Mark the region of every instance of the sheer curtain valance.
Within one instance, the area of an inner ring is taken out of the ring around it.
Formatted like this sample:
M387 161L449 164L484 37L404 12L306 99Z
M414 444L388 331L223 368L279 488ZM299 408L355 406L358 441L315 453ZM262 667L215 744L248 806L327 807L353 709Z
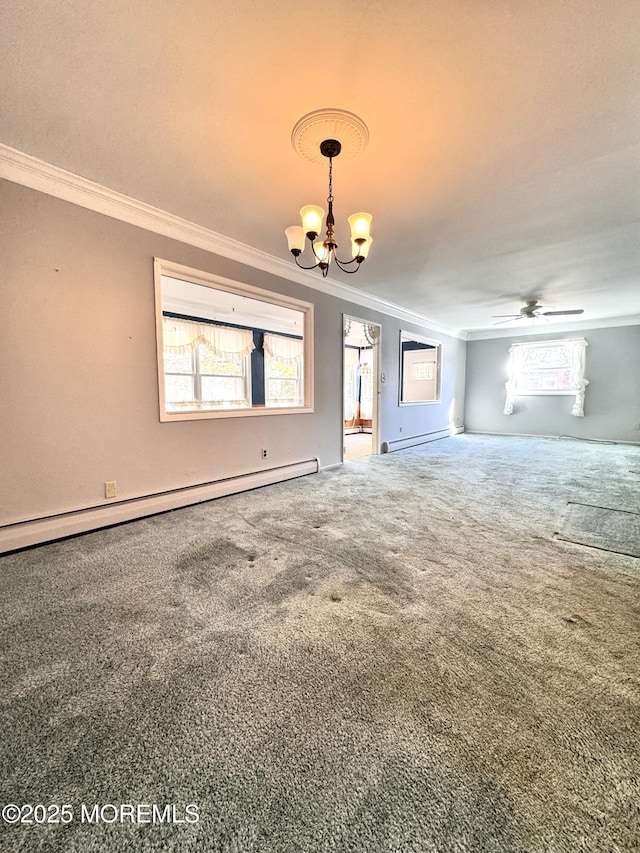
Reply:
M263 346L265 353L279 361L290 362L297 362L302 360L304 352L304 343L302 339L294 339L271 333L265 333Z
M173 354L192 352L197 346L202 345L207 347L220 357L244 357L254 349L253 333L249 329L238 329L165 317L163 321L163 348L166 353Z

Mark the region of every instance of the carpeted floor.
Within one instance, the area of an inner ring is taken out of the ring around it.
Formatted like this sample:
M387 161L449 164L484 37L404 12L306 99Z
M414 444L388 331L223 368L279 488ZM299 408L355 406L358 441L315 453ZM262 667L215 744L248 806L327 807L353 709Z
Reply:
M68 823L23 823L1 827L4 851L224 851L229 853L494 851L610 853L640 849L640 564L637 558L564 542L555 537L569 501L638 512L640 448L553 440L465 435L390 455L363 458L341 468L0 558L2 585L2 804L69 804Z

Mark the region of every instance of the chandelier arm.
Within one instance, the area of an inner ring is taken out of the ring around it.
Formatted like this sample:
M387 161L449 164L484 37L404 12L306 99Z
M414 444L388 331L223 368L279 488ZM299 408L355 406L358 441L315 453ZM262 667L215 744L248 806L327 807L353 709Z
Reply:
M337 262L339 266L341 265L349 265L357 262L357 258L360 256L355 256L348 260L343 260L338 258L334 250L333 258Z
M344 262L339 261L337 257L334 254L334 260L338 267L341 271L347 274L354 274L358 272L360 268L361 264L359 262L354 269L348 269ZM346 263L351 263L356 260L355 258L351 261Z
M305 270L312 270L318 268L320 265L320 261L317 263L311 266L305 266L299 263L298 258L297 256L294 256L295 261L297 266L302 269ZM315 253L314 251L314 255L315 257Z

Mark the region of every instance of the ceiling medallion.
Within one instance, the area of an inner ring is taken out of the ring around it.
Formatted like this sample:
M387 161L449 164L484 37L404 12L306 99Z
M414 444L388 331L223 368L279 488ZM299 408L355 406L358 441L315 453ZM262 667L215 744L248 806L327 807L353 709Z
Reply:
M338 246L334 232L335 221L333 211L333 159L345 151L349 157L357 156L365 147L368 140L368 131L365 124L354 114L339 110L321 110L304 116L295 126L292 135L292 143L300 155L313 162L329 161L326 231L326 238L317 240L325 214L324 208L314 205L304 206L300 211L302 225L289 226L285 231L289 248L297 265L306 270L319 268L325 278L332 263L345 273L356 273L367 256L373 239L370 235L371 215L367 213L357 213L348 217L351 233L351 258L339 258L337 252ZM302 265L298 259L305 249L305 239L309 241L311 265Z
M322 109L307 114L300 119L293 128L291 139L294 150L303 158L320 165L324 160L319 146L326 139L335 139L341 142L341 154L343 162L361 154L366 147L369 139L369 131L363 120L353 113L338 109Z

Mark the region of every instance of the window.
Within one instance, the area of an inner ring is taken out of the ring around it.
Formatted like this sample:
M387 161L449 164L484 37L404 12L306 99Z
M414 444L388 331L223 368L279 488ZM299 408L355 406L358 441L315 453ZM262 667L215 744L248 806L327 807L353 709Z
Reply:
M165 405L168 412L203 410L219 408L247 408L250 404L250 353L253 348L253 337L250 331L171 317L163 315L163 352Z
M311 304L156 259L155 264L156 313L160 415L162 421L208 417L219 417L313 411L311 381L313 308Z
M510 350L510 366L509 379L505 385L507 392L504 414L512 414L515 400L518 396L539 395L575 395L576 399L571 413L575 416L583 416L585 391L588 381L584 377L587 341L583 338L577 339L529 342L513 344Z
M400 405L440 401L440 367L442 346L439 342L430 341L412 333L401 331L400 336Z
M303 341L295 338L265 333L263 344L265 364L265 405L276 407L294 407L302 405L303 397Z

